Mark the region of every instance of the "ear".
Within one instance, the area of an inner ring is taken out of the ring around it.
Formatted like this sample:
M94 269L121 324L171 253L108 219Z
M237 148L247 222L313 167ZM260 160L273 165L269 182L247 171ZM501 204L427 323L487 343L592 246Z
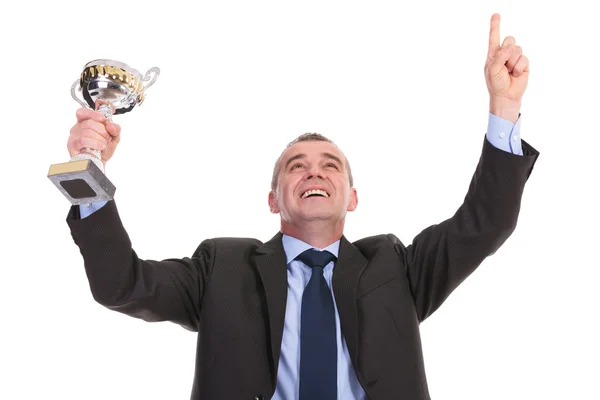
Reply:
M355 188L351 188L350 201L348 205L347 211L353 211L357 208L358 202L357 192Z
M272 191L270 191L268 197L268 202L271 213L272 213L276 214L280 212L278 205L277 205L275 193Z

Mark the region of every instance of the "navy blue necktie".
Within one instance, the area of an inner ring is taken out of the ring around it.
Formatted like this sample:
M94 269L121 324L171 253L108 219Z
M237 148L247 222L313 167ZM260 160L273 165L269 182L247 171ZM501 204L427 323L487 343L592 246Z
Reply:
M312 268L312 275L303 293L302 301L301 320L300 357L300 400L337 400L337 351L335 313L333 300L331 292L323 275L323 268L336 258L331 252L308 249L295 258Z

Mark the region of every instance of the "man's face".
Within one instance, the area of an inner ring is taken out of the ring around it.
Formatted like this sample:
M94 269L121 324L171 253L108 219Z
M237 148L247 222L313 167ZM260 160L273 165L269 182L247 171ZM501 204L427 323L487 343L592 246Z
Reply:
M319 220L330 220L333 224L344 220L347 211L354 211L357 205L357 199L356 190L349 185L348 172L346 168L344 155L335 145L324 141L303 141L295 144L286 150L281 157L281 164L276 191L269 193L269 204L272 212L281 214L282 222L295 225L303 222Z

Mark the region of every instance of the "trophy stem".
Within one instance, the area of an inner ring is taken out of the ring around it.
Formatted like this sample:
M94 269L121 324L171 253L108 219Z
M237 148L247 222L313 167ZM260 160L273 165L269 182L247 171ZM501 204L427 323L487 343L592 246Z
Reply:
M103 114L107 120L111 121L112 122L113 109L110 104L100 104L96 111L97 111Z

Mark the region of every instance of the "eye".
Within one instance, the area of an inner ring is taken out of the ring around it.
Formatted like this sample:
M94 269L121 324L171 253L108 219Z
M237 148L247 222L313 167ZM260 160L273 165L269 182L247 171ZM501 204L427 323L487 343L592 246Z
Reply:
M330 162L326 164L326 167L332 167L336 169L339 169L337 165L338 164L332 163L334 162Z
M299 163L295 163L297 164L293 164L291 168L291 170L293 170L299 168L303 166L303 164Z

